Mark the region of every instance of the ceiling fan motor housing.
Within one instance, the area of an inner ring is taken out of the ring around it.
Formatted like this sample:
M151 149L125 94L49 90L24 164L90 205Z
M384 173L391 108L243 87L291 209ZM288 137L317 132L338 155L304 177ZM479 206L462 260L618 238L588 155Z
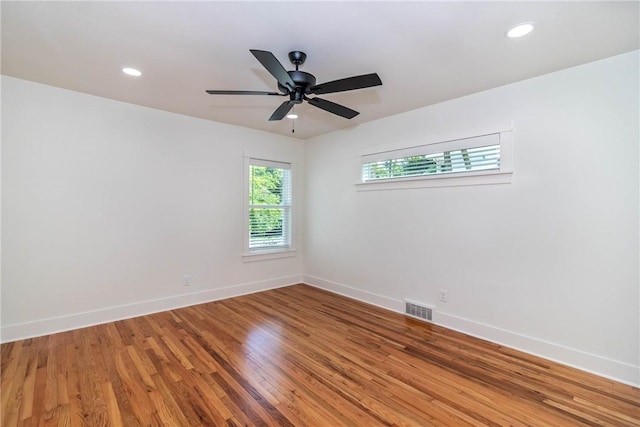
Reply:
M302 95L309 92L306 91L316 85L316 79L314 75L301 71L296 70L294 71L287 71L287 72L295 84L296 86L294 91L288 90L290 89L278 83L278 89L283 93L287 93L291 95L291 100L295 102L298 101L302 102Z

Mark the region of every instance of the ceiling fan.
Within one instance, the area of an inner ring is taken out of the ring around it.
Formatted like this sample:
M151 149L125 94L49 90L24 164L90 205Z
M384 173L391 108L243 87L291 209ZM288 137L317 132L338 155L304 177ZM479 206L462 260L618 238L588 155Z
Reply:
M316 78L311 74L297 69L306 61L306 53L299 51L293 51L288 54L289 59L295 66L295 70L287 71L271 52L251 49L250 51L263 66L277 79L279 92L253 91L223 90L206 90L207 94L218 95L256 95L289 96L289 100L282 103L274 112L268 120L273 121L282 120L294 105L299 104L305 101L314 106L347 119L351 119L360 113L339 104L318 97L310 98L306 95L314 95L341 92L383 85L378 75L374 73L350 77L316 85Z

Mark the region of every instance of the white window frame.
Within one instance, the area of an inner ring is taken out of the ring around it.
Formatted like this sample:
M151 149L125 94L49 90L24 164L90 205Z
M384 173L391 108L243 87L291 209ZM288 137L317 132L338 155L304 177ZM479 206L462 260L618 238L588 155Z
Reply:
M294 247L294 203L295 167L293 163L288 161L270 160L253 157L245 156L243 172L244 172L243 211L243 252L242 257L244 262L249 262L281 258L296 256L296 250ZM288 217L289 221L288 225L289 245L285 246L270 247L250 248L250 235L249 216L250 208L249 199L251 179L250 176L250 168L252 165L278 168L289 169L290 173L290 191L291 193Z
M387 149L360 154L357 162L358 178L356 185L358 191L372 191L401 189L455 186L501 184L511 183L513 172L513 132L509 130L443 141L410 147ZM396 159L418 155L425 155L492 145L500 144L500 169L481 170L466 172L439 173L433 174L396 177L366 181L363 180L362 165L375 161Z

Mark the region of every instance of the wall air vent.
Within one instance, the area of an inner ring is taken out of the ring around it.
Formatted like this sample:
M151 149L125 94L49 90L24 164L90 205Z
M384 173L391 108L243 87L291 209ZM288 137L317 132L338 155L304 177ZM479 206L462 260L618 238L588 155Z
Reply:
M405 313L413 317L428 321L432 321L433 307L425 304L412 301L405 299Z

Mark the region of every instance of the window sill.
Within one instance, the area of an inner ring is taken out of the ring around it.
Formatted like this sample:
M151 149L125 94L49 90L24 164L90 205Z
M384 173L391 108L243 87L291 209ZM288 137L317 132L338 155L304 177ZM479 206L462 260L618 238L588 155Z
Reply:
M482 172L480 171L476 173L466 173L463 175L440 175L400 178L356 183L357 191L372 191L439 187L480 185L503 184L507 184L511 183L513 172Z
M296 256L296 250L291 248L284 249L264 250L258 250L251 252L242 254L243 262L250 262L259 261L292 257Z

